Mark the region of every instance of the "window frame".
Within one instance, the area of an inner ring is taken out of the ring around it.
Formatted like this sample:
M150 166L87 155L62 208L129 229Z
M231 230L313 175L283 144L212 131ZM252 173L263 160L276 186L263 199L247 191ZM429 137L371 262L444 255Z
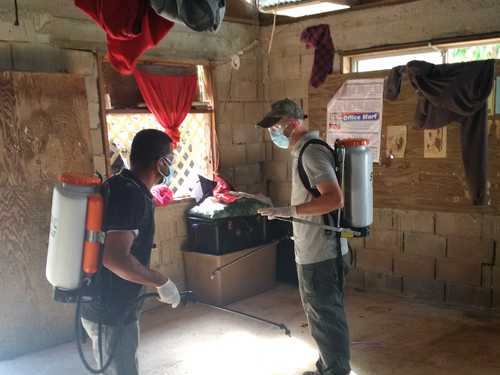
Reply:
M215 102L213 82L210 62L207 60L168 60L156 58L150 58L146 59L140 59L136 64L140 64L171 66L182 67L182 66L193 67L197 70L197 66L202 66L206 75L207 95L210 101L208 106L192 106L189 113L205 113L211 116L210 131L211 136L210 143L210 155L213 172L214 173L217 166L217 145L215 141L216 137L215 108ZM98 71L97 81L99 90L99 100L101 127L102 136L105 155L106 176L111 178L110 151L107 117L108 114L151 114L148 108L143 108L109 109L106 104L106 93L104 80L103 67L104 64L110 64L110 59L105 55L99 53L97 57ZM194 197L182 197L173 199L172 203L179 203L187 201L192 201Z
M342 74L357 73L367 73L357 71L356 66L357 62L362 59L403 55L413 53L422 53L436 51L441 52L443 65L447 63L447 53L449 49L478 46L483 45L500 43L500 33L486 37L479 37L481 36L463 38L445 39L423 42L411 43L399 45L391 45L360 50L344 51L341 54L341 70Z

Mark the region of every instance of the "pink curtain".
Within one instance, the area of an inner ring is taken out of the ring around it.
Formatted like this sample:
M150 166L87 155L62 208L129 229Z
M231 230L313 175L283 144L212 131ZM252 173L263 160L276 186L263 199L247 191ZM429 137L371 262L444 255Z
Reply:
M164 128L167 135L172 139L174 146L178 143L180 136L179 131L179 127L189 112L196 93L197 83L197 75L178 76L160 75L147 73L136 70L134 74L136 81L148 108L155 116L157 120Z

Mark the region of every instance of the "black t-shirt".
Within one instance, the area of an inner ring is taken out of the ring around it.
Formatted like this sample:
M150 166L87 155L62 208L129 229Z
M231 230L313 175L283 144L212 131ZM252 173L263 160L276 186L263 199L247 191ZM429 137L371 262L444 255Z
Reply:
M149 266L154 234L154 207L151 194L145 185L128 170L123 170L120 174L113 176L103 184L102 191L105 202L105 210L103 230L107 232L129 230L135 232L136 236L132 245L131 253L143 266ZM96 289L96 296L93 301L82 306L82 317L88 320L109 325L119 324L123 319L126 324L138 320L141 306L134 307L134 300L143 292L143 286L123 279L113 273L102 265L94 279L94 285Z

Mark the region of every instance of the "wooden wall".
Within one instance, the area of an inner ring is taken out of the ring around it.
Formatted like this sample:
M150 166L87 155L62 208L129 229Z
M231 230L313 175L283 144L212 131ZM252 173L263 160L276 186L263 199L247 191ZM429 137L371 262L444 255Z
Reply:
M49 229L52 190L56 177L64 171L76 171L84 173L93 173L89 136L89 117L84 77L67 74L24 73L2 72L0 77L0 279L0 293L2 297L2 306L0 310L0 359L44 347L70 339L73 335L73 307L53 302L51 288L45 277L45 269Z
M417 98L409 82L406 78L403 82L400 98L395 102L384 100L381 159L381 164L374 164L374 207L422 210L445 210L488 213L500 213L500 114L496 114L496 118L492 118L489 140L489 179L491 186L491 205L487 207L473 207L469 198L465 180L460 142L460 130L458 124L452 124L446 127L447 139L446 158L424 158L424 130L414 129L414 117ZM325 137L326 125L326 107L328 102L347 79L386 77L389 71L374 72L343 75L331 75L324 84L317 89L309 89L309 100L310 128L319 129ZM388 158L386 146L387 130L389 126L405 126L407 130L407 143L404 158L392 160ZM500 61L497 65L497 71L500 71Z

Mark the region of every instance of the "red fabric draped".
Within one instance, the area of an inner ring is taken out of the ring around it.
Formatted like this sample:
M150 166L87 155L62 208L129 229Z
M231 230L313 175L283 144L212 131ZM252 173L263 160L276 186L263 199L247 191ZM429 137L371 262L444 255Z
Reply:
M174 24L156 14L147 1L139 0L75 0L75 5L81 9L95 21L106 32L108 48L108 55L111 63L117 71L123 74L133 74L137 59L147 50L155 46L170 30Z
M178 129L191 109L191 105L196 92L197 82L197 75L178 76L160 75L147 73L136 70L134 74L137 84L148 108L155 116L157 120L164 128L166 133L172 140L175 146L178 143L180 135Z

